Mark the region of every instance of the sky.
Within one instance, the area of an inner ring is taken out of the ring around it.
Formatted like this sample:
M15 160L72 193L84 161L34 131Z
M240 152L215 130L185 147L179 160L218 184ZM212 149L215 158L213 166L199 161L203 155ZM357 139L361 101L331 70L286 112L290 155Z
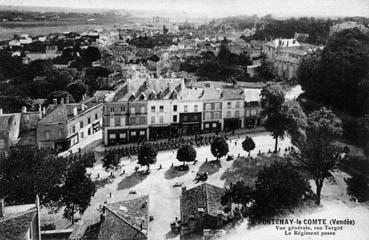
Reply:
M192 13L200 16L215 17L219 17L237 15L251 15L256 14L260 16L271 14L275 16L342 16L369 16L369 0L0 0L0 5L29 6L62 7L78 8L115 9L122 9L133 10L176 11Z

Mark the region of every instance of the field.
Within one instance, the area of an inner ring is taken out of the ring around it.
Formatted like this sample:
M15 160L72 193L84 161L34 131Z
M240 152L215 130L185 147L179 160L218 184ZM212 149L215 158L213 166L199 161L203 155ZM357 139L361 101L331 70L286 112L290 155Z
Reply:
M33 36L43 35L47 35L51 33L74 32L82 32L90 29L103 28L110 29L124 22L124 18L117 18L102 17L98 18L90 18L92 19L84 18L77 18L56 20L40 21L34 21L12 22L0 22L0 41L4 40L8 40L12 38L16 34L20 34L25 33L29 34Z

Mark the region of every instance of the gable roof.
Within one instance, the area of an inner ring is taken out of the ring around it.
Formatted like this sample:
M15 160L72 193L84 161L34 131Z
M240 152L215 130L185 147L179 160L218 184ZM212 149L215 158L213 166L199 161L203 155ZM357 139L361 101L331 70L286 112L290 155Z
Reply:
M200 185L188 190L183 191L180 201L181 201L180 207L181 209L181 213L182 221L186 222L190 217L192 215L196 215L201 208L205 213L213 216L217 216L222 209L221 201L221 197L225 194L225 190L223 189L207 183L204 183Z
M131 228L130 230L134 232L136 237L133 239L140 239L144 238L148 236L149 210L149 196L145 194L145 196L115 203L109 203L104 206L106 210L113 214L109 215L117 223L116 227L122 224L127 225ZM121 233L120 229L109 229L109 231L101 231L99 237L103 239L109 239L109 236L115 236L115 237ZM104 222L101 227L101 229L104 229ZM122 235L122 239L125 239Z
M38 209L34 208L32 209L27 211L20 214L16 214L9 217L5 217L0 219L0 240L23 240L29 229L34 218L37 214L37 210Z

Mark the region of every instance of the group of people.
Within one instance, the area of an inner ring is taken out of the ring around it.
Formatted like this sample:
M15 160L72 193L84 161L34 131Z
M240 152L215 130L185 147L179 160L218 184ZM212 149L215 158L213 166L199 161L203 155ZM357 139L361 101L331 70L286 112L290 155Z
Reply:
M198 135L187 138L180 138L170 139L154 142L144 142L138 143L134 145L121 146L120 148L108 149L105 150L105 155L109 153L113 153L121 157L129 157L133 155L138 155L139 151L144 144L150 144L158 151L165 151L177 149L182 145L187 144L194 145L198 147L211 144L211 142L215 139L216 135Z

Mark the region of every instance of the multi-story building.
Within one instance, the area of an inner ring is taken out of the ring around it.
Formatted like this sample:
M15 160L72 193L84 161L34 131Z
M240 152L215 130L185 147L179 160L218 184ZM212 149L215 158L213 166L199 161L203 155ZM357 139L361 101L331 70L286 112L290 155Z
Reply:
M260 125L262 122L262 118L261 113L262 109L260 101L260 98L261 88L246 88L243 90L244 98L244 124L245 128L253 128Z
M219 88L204 88L204 92L201 99L202 99L203 103L203 119L202 117L203 122L202 129L204 133L213 132L217 132L222 130L222 109L223 101L219 98L221 98L222 90Z
M177 125L179 121L177 97L179 93L184 85L183 79L166 79L157 78L153 79L130 79L119 89L118 89L114 98L111 102L106 103L104 114L104 143L110 145L118 143L135 142L146 140L154 140L162 138L167 138L178 134ZM118 107L117 111L114 109Z
M65 104L62 98L59 104L55 98L53 104L46 109L46 113L38 123L37 128L37 142L39 148L48 148L55 149L58 151L64 151L82 142L89 141L93 135L101 129L102 121L102 117L103 103L94 98L92 98L80 103L69 103L68 99Z
M300 63L303 57L315 51L319 47L307 44L300 43L295 39L276 39L263 45L263 51L269 59L273 61L276 72L278 76L284 79L290 80L296 77L296 74Z
M244 102L243 89L224 89L221 94L221 98L223 101L222 113L223 121L223 130L227 131L239 129L244 127Z
M205 86L185 88L184 79L178 78L140 78L136 79L129 79L115 91L114 97L105 103L103 122L103 137L105 145L109 145L122 144L147 140L155 140L176 137L186 135L192 135L211 132L215 133L224 130L229 131L245 127L245 120L249 121L249 117L245 118L245 109L248 114L256 117L256 121L253 117L253 126L260 123L259 115L260 111L260 106L258 101L260 92L247 98L244 93L248 88L214 87Z
M203 93L203 88L184 88L181 92L178 99L179 119L179 135L192 135L196 134L201 133L202 126L202 116L203 104L200 98Z

